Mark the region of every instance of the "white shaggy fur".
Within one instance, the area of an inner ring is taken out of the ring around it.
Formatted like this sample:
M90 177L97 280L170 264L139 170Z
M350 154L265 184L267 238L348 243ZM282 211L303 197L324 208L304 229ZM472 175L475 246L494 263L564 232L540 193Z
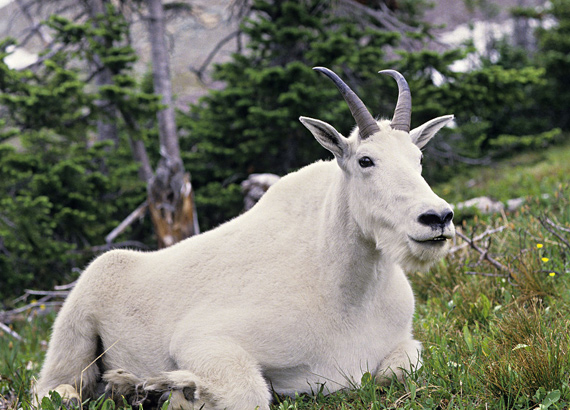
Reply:
M301 116L301 120L321 144L335 155L335 160L314 163L279 180L252 210L213 230L158 251L146 253L116 249L99 256L86 269L58 315L36 392L40 399L54 388L71 398L76 390L84 399L96 394L98 384L107 383L107 389L123 393L136 390L173 392L171 407L215 409L268 409L273 391L284 394L318 391L323 384L327 393L358 384L364 372L371 372L379 381L395 375L400 379L409 368L419 365L421 344L412 338L413 293L403 270L425 269L444 255L454 231L450 221L438 230L417 221L422 212L447 212L449 205L433 193L421 176L420 149L453 116L439 117L408 133L391 129L388 121L379 121L380 131L361 142L356 129L349 138L342 137L331 125ZM366 155L375 165L363 169L358 161Z

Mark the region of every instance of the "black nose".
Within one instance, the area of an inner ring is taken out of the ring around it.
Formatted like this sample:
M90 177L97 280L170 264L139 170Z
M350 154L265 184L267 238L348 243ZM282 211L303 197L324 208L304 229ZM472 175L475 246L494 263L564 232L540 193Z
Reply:
M443 213L438 213L432 210L426 212L422 214L418 217L418 221L422 224L434 228L438 228L443 227L450 223L454 216L453 212L449 209L442 212Z

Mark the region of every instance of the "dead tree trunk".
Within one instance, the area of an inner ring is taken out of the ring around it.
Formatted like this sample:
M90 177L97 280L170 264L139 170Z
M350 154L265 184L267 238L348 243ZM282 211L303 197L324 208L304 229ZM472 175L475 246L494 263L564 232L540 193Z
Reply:
M161 158L155 173L148 186L148 205L158 241L159 247L167 247L181 240L198 233L197 219L189 173L185 172L180 154L173 101L169 67L169 58L166 40L163 5L161 0L146 0L148 11L148 29L152 52L153 79L155 93L161 95L164 108L157 114L160 140Z
M119 143L118 132L116 122L117 111L115 105L107 101L100 100L95 102L100 107L103 117L97 120L97 135L99 141L112 141L116 147ZM103 22L97 17L107 14L107 4L110 0L91 0L83 2L91 18L95 25L99 25ZM97 72L95 76L95 83L98 88L113 84L113 74L109 68L104 66L100 61L95 61ZM109 48L114 45L102 38L95 39L104 46ZM97 55L94 59L98 59Z

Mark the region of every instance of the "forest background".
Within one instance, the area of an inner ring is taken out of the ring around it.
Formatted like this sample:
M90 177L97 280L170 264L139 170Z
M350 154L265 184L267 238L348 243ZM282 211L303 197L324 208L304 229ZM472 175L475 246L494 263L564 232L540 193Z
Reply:
M40 35L47 46L36 63L25 69L10 69L4 61L18 43L9 37L0 42L0 299L5 300L30 287L45 288L71 280L94 255L112 247L124 246L147 249L163 246L199 231L207 230L239 214L244 209L240 183L252 173L267 172L282 175L327 155L297 121L302 114L330 122L347 135L353 122L337 91L310 69L314 66L328 66L347 80L377 116L392 112L395 86L376 72L388 67L401 71L409 81L414 97L413 126L439 115L455 113L455 127L444 130L428 150L424 174L429 183L439 183L467 168L526 149L533 149L565 140L570 122L566 107L570 98L569 85L568 1L551 1L547 7L511 10L515 18L533 22L533 44L517 45L508 38L500 39L467 71L453 71L453 64L475 54L471 44L445 49L431 33L434 27L421 19L430 2L326 0L234 2L228 5L241 24L233 34L242 46L227 62L214 66L212 76L218 85L197 102L174 112L174 99L163 100L170 83L164 87L160 76L168 76L168 65L159 75L160 62L168 58L167 42L157 45L164 54L140 76L132 68L138 58L133 48L130 28L135 17L144 21L166 23L169 16L197 18L191 1L166 3L158 19L152 8L161 1L100 1L75 3L72 14L64 1L61 13L30 26L27 39ZM160 227L168 223L192 225L178 239L166 238ZM140 217L111 242L107 236L135 209ZM473 9L492 10L491 2L468 2ZM142 218L145 205L154 204L150 214L159 218ZM177 221L177 215L190 208L190 214ZM150 32L150 40L166 36Z
M215 226L243 212L242 181L257 171L284 174L328 155L297 120L302 115L323 119L347 135L354 122L337 90L310 69L318 64L333 69L357 91L374 115L391 116L397 93L394 83L376 72L389 67L401 71L410 83L414 101L412 127L439 115L455 114L455 124L441 131L426 149L423 174L439 195L453 203L486 194L503 201L522 196L525 204L516 211L487 216L469 210L456 212L457 238L449 256L428 273L409 274L418 303L413 332L424 345L424 366L402 382L379 388L365 375L360 388L325 397L276 398L275 408L337 409L418 408L567 408L570 403L570 193L569 130L570 0L553 0L533 8L514 7L511 12L516 24L514 34L492 40L481 53L470 42L451 47L438 41L437 28L423 20L429 13L428 1L264 0L228 2L228 16L237 28L220 40L236 42L236 52L215 66L192 63L193 74L212 86L200 100L189 102L179 86L181 78L169 78L168 53L172 44L168 28L171 21L211 22L193 1L127 0L115 1L13 0L23 10L60 9L45 21L35 20L32 12L24 37L0 40L0 343L0 408L29 408L31 382L39 371L55 310L44 299L32 300L41 290L72 282L95 255L115 247L153 249ZM46 47L28 68L15 69L6 64L16 47L34 39ZM493 1L465 0L465 7L485 17L497 12ZM142 33L149 36L148 66L132 45ZM86 404L91 409L115 408L101 399ZM61 400L53 396L41 408L58 408ZM49 296L65 296L67 290L57 290ZM135 22L145 30L132 30Z

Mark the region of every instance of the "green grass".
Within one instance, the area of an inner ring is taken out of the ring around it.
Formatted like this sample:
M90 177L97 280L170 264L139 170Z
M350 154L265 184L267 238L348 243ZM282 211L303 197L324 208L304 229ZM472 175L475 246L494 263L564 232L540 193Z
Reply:
M459 225L467 237L475 236L490 228L506 226L504 230L478 241L479 246L488 250L490 256L507 269L501 270L481 258L479 253L468 247L457 250L427 273L410 274L416 297L415 335L424 345L423 366L402 383L394 382L388 387L377 387L368 375L364 377L362 387L328 396L319 395L279 399L274 409L375 409L394 408L419 409L561 409L570 407L570 248L570 232L564 231L570 227L570 147L556 147L543 152L520 155L490 169L478 170L434 189L452 203L482 195L489 195L503 201L517 196L528 198L524 207L513 213L493 216L459 215ZM15 328L27 342L18 342L5 335L0 338L0 393L11 407L28 407L30 381L38 372L53 315L14 323ZM108 409L115 405L101 401L89 404L91 409ZM57 400L46 402L43 408L57 408Z

